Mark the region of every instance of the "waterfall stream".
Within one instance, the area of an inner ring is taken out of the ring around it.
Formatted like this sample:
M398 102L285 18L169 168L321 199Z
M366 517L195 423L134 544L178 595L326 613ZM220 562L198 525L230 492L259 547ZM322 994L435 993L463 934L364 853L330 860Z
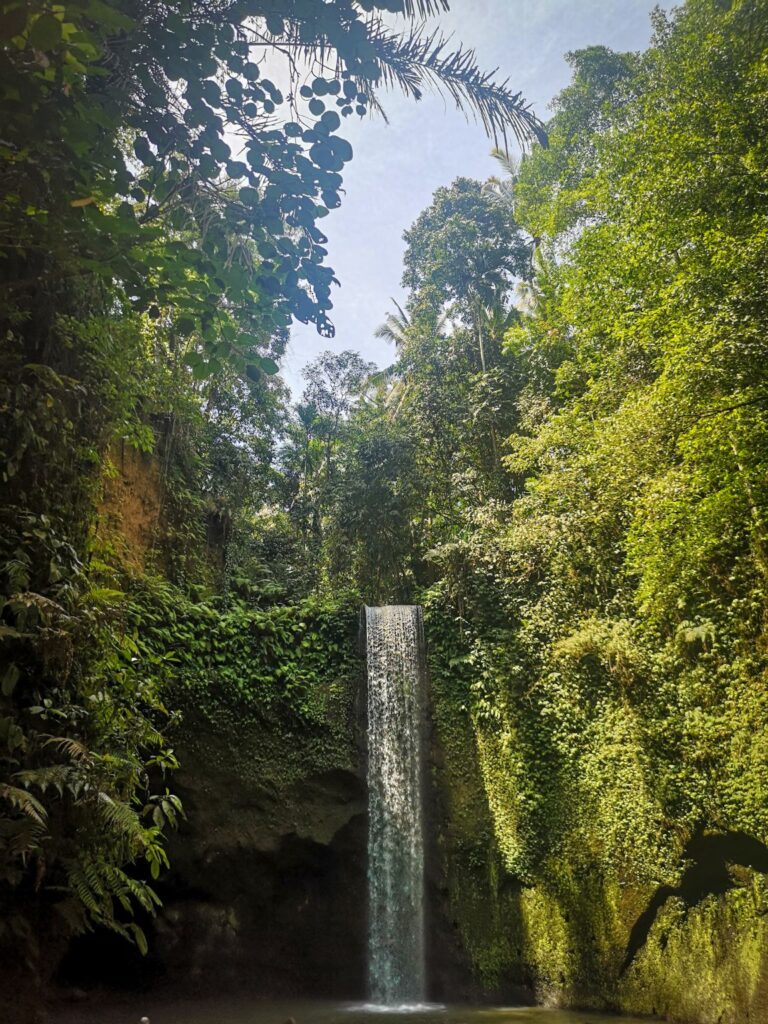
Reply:
M425 994L424 909L424 853L422 791L422 730L424 695L424 652L421 610L418 606L366 607L369 825L368 842L369 941L368 954L370 999L375 1003L390 1006L423 1002Z

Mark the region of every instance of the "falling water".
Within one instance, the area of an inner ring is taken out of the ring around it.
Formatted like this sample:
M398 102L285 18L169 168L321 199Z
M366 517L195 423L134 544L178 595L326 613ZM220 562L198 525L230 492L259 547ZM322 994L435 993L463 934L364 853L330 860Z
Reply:
M368 678L368 752L369 820L368 849L369 931L368 954L370 997L374 1003L389 1005L420 1003L424 998L425 976L424 953L424 872L421 771L421 731L424 685L422 609L415 606L366 607L367 670Z

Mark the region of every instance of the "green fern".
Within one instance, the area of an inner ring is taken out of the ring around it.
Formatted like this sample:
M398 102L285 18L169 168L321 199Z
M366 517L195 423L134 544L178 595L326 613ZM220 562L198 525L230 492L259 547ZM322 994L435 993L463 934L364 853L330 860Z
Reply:
M83 742L72 737L50 735L45 737L44 742L45 746L54 745L58 751L74 761L87 763L91 761L91 754Z
M39 789L41 793L45 793L49 788L54 788L62 797L73 776L71 767L66 765L53 765L30 769L21 770L14 773L14 778L22 784L27 790L32 787Z
M144 830L137 813L125 803L115 800L104 792L100 792L98 796L97 805L98 814L102 821L111 829L122 834L129 839L143 843L144 837Z
M0 797L6 800L18 811L44 827L47 822L47 812L42 803L26 790L3 783L0 787Z

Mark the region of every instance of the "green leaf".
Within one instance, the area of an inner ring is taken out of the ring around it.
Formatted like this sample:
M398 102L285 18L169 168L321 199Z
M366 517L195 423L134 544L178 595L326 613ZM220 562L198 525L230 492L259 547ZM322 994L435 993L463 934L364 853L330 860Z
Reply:
M142 955L146 955L148 951L148 943L144 932L140 926L134 922L130 922L127 926L130 930L139 949Z
M243 88L242 83L237 79L231 78L226 81L225 86L226 91L230 98L236 101L241 100L243 95Z
M87 14L93 20L98 22L106 28L114 28L129 31L135 27L135 21L120 11L111 6L103 0L89 0L87 8Z
M231 160L227 162L227 172L230 177L237 178L244 177L248 172L248 167L243 161L233 161Z
M0 689L4 696L10 696L14 690L20 677L20 672L17 666L13 662L7 666L0 685Z
M266 18L266 25L269 32L273 35L277 36L283 34L285 28L283 19L278 13L269 13Z
M334 111L326 111L322 114L321 121L323 126L330 132L336 131L339 127L341 123L339 115Z
M261 198L259 191L255 188L249 186L245 186L239 190L239 199L246 205L252 206L257 204Z
M62 23L52 14L41 14L33 24L29 34L27 42L29 47L43 51L50 51L58 46L62 38Z

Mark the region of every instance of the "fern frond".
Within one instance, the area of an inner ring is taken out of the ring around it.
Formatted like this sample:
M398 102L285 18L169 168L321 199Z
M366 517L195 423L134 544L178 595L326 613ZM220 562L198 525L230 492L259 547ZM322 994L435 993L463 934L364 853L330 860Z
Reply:
M8 801L16 810L44 827L47 821L47 811L41 802L24 789L6 784L0 784L0 797Z
M165 742L165 738L162 733L147 721L145 727L142 737L142 744L148 747L162 747Z
M46 827L32 818L25 817L8 823L11 827L0 830L0 834L5 842L6 852L11 859L17 858L23 862L33 853L40 849L41 842L46 833Z
M97 868L92 861L85 861L79 860L70 865L67 880L69 889L88 913L95 921L104 923L111 913L111 904L104 889L100 875Z
M44 794L48 788L54 787L62 797L65 788L69 788L73 770L69 765L60 765L44 766L37 768L20 770L14 773L14 779L20 782L27 790L32 787L37 788Z
M156 907L161 906L161 901L151 886L146 883L130 877L121 872L126 890L141 907L146 911L150 913L154 913Z
M99 816L108 827L123 834L126 838L143 843L144 839L144 831L137 813L127 804L112 799L108 794L101 792L98 796L97 804Z
M69 898L56 902L54 905L55 910L63 919L69 931L74 935L79 934L88 929L88 922L83 907L77 898L70 896Z
M124 924L115 918L115 899L125 912L132 914L136 904L149 914L154 914L161 901L153 889L147 883L131 877L119 867L99 857L85 855L68 865L67 888L76 903L70 916L80 907L80 921L81 926L88 927L88 918L123 935L132 941L138 941L131 924Z
M89 887L93 893L106 898L107 892L103 871L103 866L98 860L87 860L83 862L83 873Z

